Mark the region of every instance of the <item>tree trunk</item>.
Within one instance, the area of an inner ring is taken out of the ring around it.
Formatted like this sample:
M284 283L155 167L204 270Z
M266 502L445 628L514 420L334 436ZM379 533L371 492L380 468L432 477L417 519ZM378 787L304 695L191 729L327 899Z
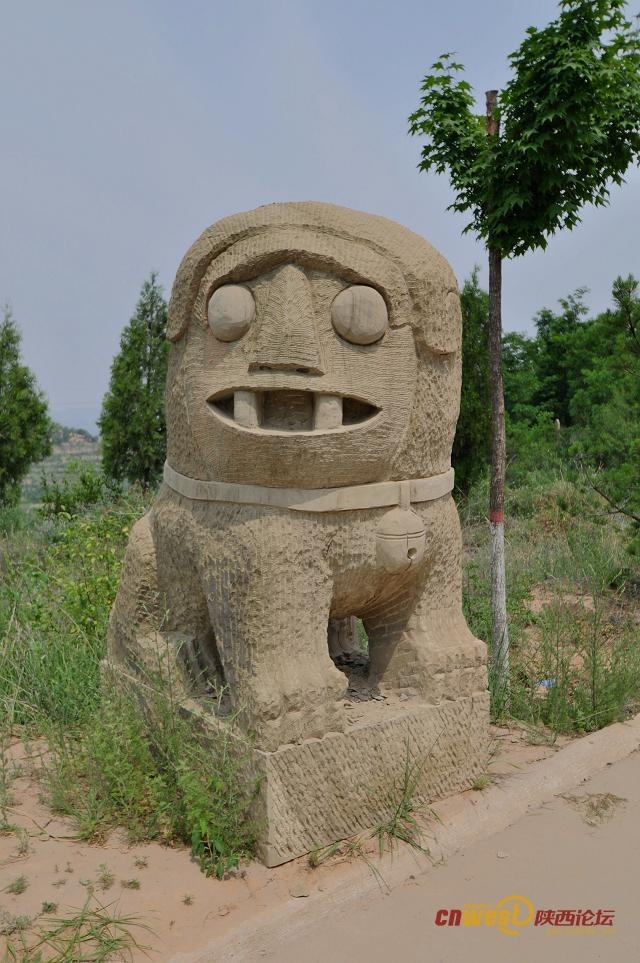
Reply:
M502 329L501 306L502 280L502 252L489 242L489 347L491 387L492 443L490 493L492 642L491 657L492 687L502 707L508 699L509 683L509 643L506 604L505 553L504 534L504 498L506 463L505 418L502 366ZM494 115L497 99L497 91L488 91L486 95L487 121L487 136L499 137L499 122Z
M489 248L489 342L492 420L492 447L490 493L491 563L492 663L494 689L500 701L507 698L509 682L509 643L506 606L505 552L504 535L504 496L506 463L505 418L502 369L501 278L502 259L499 251L494 248Z

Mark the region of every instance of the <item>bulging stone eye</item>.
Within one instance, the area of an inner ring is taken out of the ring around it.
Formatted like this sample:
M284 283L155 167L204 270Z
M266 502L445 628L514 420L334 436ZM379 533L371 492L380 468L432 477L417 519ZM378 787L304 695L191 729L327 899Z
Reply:
M388 324L388 314L385 301L378 291L371 287L363 285L353 285L341 291L334 299L331 309L332 323L337 333L346 340L356 345L369 345L379 340L386 331Z
M255 316L255 304L253 296L249 289L241 285L230 284L222 286L215 290L209 301L208 308L208 321L212 331L217 338L224 342L232 342L242 337L248 330Z

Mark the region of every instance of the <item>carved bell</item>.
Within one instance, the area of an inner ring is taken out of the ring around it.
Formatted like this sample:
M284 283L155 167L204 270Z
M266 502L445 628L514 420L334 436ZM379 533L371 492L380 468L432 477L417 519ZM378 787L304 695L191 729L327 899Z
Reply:
M424 557L426 541L426 530L423 520L409 507L409 483L400 483L400 504L382 517L376 531L376 550L378 562L384 570L391 572L405 571L420 564Z

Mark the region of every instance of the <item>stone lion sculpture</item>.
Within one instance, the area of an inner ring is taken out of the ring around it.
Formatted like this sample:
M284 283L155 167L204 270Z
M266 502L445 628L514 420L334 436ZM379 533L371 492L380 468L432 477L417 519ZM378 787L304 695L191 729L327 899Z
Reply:
M421 238L389 220L322 203L274 204L221 220L203 233L181 261L171 296L167 334L171 347L166 395L167 455L163 484L150 512L133 527L109 630L108 659L131 674L170 661L180 674L186 695L210 696L211 713L232 713L262 751L342 732L349 726L348 677L329 656L329 634L355 615L363 620L369 646L368 693L387 704L436 705L486 694L486 647L469 632L461 610L461 544L450 458L459 405L461 317L456 282L447 262Z

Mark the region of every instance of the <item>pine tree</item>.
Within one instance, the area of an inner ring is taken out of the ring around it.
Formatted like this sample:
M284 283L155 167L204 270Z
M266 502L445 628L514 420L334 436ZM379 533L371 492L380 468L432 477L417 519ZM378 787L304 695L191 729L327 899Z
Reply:
M15 504L19 499L21 482L32 464L45 457L51 450L50 434L52 425L48 416L47 402L38 387L33 373L22 362L20 353L21 335L9 308L5 307L3 320L0 326L0 504Z
M102 445L102 463L105 474L117 482L139 483L145 491L156 483L161 473L165 452L165 439L164 392L167 363L167 344L165 336L167 306L154 272L143 286L133 317L123 331L120 342L120 351L113 361L109 387L104 399L99 423Z

